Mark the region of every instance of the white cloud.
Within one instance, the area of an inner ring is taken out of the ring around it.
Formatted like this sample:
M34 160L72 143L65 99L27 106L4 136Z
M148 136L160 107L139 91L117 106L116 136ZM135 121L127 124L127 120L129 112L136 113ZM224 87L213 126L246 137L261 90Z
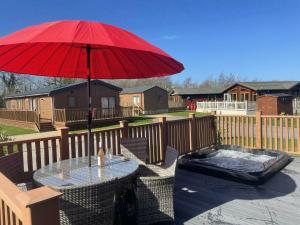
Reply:
M179 38L179 36L175 35L165 35L161 37L161 39L168 40L174 40Z

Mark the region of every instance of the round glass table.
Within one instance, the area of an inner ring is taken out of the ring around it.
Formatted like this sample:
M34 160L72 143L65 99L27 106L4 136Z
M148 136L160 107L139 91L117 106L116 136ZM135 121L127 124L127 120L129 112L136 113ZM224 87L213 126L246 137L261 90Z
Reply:
M97 157L92 157L92 166L88 168L88 157L75 158L61 161L56 163L45 166L35 172L33 177L35 183L39 186L49 186L63 193L63 195L60 200L60 218L61 224L96 224L111 225L113 224L115 200L122 189L129 184L132 184L137 171L138 171L138 163L134 160L126 160L117 156L113 156L110 160L106 159L104 168L97 165Z

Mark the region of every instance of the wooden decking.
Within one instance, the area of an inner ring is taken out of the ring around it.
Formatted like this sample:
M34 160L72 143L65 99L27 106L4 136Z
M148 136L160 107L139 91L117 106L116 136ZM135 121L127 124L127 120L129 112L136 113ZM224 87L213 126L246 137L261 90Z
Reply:
M208 176L184 170L178 169L176 176L175 201L176 224L199 225L292 225L296 225L300 224L300 187L300 157L298 157L284 169L263 185L257 186L252 186L222 179Z

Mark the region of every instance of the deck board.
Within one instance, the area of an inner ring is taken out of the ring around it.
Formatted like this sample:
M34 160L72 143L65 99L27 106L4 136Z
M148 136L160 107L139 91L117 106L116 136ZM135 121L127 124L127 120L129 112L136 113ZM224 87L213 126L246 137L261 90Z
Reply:
M253 186L197 173L185 170L178 169L176 174L175 197L175 221L177 225L183 224L190 225L248 225L300 225L300 190L298 186L300 185L300 158L295 158L295 160L279 173L273 177L263 185Z

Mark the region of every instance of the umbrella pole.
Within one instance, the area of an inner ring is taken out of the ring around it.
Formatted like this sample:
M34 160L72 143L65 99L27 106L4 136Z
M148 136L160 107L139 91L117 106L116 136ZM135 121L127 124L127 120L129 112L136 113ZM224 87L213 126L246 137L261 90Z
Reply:
M88 116L87 120L88 120L87 126L88 134L87 140L88 154L88 163L90 168L91 166L91 129L92 117L92 113L91 100L92 102L91 95L91 85L90 68L90 47L88 44L87 49L87 65L88 71L87 86L88 104Z

